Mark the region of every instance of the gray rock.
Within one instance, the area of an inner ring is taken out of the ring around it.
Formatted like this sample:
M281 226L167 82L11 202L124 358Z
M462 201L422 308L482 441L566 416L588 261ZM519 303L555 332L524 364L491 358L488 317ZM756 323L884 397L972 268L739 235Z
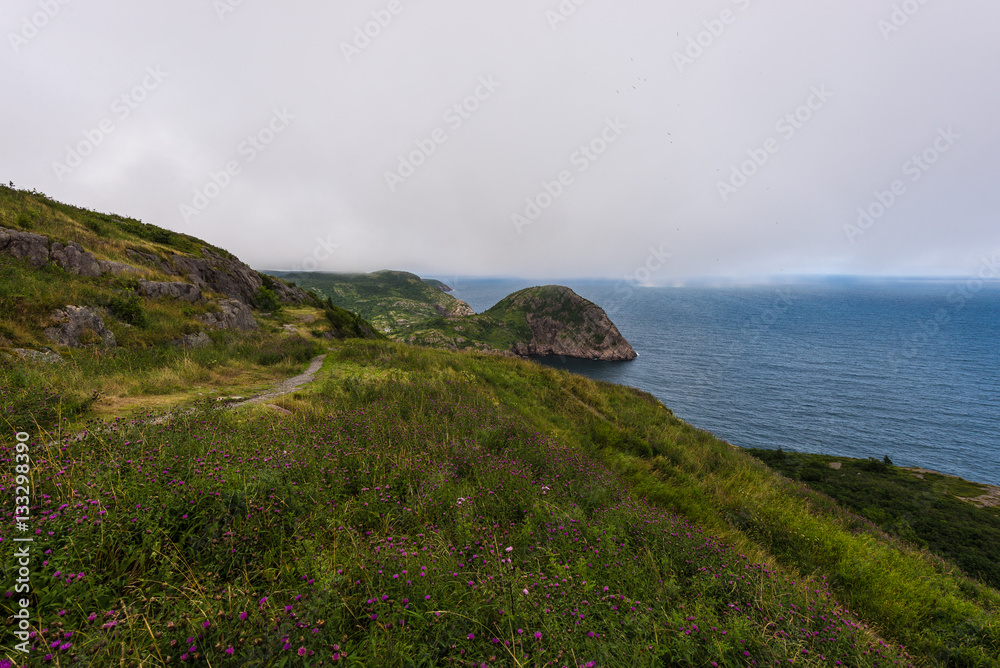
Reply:
M63 358L53 351L49 350L43 350L41 351L29 349L12 349L12 352L19 356L20 358L52 364L58 364L64 362Z
M166 274L170 275L174 274L174 270L162 259L156 255L145 253L131 249L127 249L127 255L135 261L161 271Z
M466 316L475 315L475 311L464 301L454 298L445 304L435 304L434 306L439 315L448 318L458 318Z
M242 331L250 331L259 328L253 316L250 307L237 299L224 299L218 301L221 311L216 313L208 313L201 316L201 320L210 326L222 329L234 329Z
M65 245L55 241L52 245L49 255L49 259L65 269L69 273L82 276L95 277L101 274L101 268L95 256L73 241Z
M140 293L145 296L153 299L165 297L176 299L182 299L192 303L202 299L202 293L199 287L187 283L175 282L140 281Z
M247 304L252 304L256 298L257 292L263 283L256 271L237 259L218 255L207 248L202 251L203 258L187 257L175 254L170 257L179 274L186 274L196 285L222 294L232 299L237 299ZM274 291L278 299L283 302L300 303L307 301L309 296L303 290L284 285L281 281L275 280Z
M143 272L136 267L123 263L111 261L99 260L98 262L101 272L114 275L129 274L140 274Z
M106 328L101 316L92 308L80 306L66 306L64 310L56 310L51 317L60 324L46 329L45 333L49 340L60 345L71 347L78 347L82 345L80 338L89 331L97 336L105 347L114 347L116 343L114 334Z
M39 268L45 265L49 259L48 239L42 235L3 228L0 228L0 250L9 254L16 258L25 260L34 267Z
M212 339L204 332L199 332L196 334L188 334L175 341L176 344L184 348L201 348L212 344Z

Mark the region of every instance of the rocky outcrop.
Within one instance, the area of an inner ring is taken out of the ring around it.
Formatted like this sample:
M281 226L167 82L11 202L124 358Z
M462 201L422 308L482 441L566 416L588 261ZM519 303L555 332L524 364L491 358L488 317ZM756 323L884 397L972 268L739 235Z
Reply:
M143 272L139 268L123 263L103 260L99 260L98 262L101 272L113 275L132 274L140 274Z
M58 324L45 330L46 336L55 344L71 347L78 347L82 345L99 343L106 347L114 347L116 343L114 334L106 328L102 318L98 312L92 308L80 306L67 306L63 309L55 311L51 316Z
M78 243L70 242L65 245L54 241L49 252L49 259L57 264L71 274L90 277L100 276L102 272L99 262L92 253L85 250Z
M172 275L188 277L192 284L177 282L143 282L143 294L151 298L170 297L195 301L202 298L201 290L208 289L248 304L253 304L264 282L256 271L237 259L220 255L208 249L202 251L204 257L196 258L173 254L168 259L129 248L126 253L136 263ZM74 275L93 277L103 275L142 274L144 270L130 264L98 259L76 242L63 243L50 241L42 235L0 227L0 250L39 268L52 261ZM286 303L304 303L310 298L302 289L274 280L271 289L279 301Z
M464 301L455 298L444 304L435 304L434 306L440 315L447 318L457 318L467 316L475 315L475 311Z
M247 265L238 260L221 256L207 249L203 249L203 258L186 257L175 254L169 258L175 269L172 273L187 277L196 285L204 289L209 289L248 304L254 303L257 293L263 282L259 275ZM303 290L284 285L280 281L274 280L274 291L279 300L286 302L300 303L308 300L308 296Z
M514 343L512 352L522 356L553 355L608 361L622 361L635 359L638 355L607 315L603 309L564 286L546 286L519 291L509 296L486 313L495 317L513 311L522 314L530 330L530 338Z
M0 250L9 254L16 258L24 260L34 267L39 268L45 265L49 260L48 239L41 235L13 230L0 227Z
M202 299L202 292L200 288L192 284L180 282L168 282L140 281L139 291L143 296L154 299L167 297L168 298L184 300L192 303Z
M275 280L272 289L279 301L287 303L302 303L308 300L308 296L305 291L300 288L287 285L282 280Z
M173 269L161 258L155 255L141 252L129 248L126 252L129 258L139 263L158 270L169 275L174 273Z
M223 299L218 302L220 308L219 312L203 314L201 320L211 327L223 329L233 329L243 331L249 331L259 328L248 305L238 300L232 299Z

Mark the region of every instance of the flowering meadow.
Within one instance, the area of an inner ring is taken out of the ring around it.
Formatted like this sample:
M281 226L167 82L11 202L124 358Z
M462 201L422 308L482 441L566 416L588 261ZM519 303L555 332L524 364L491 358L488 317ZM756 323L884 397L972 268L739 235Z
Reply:
M710 530L640 492L634 475L613 464L615 455L569 416L608 407L569 387L568 375L516 361L414 349L395 344L350 342L330 354L313 388L280 402L288 416L257 405L222 411L208 405L156 424L148 417L91 424L87 433L49 442L37 437L31 442L34 488L31 510L33 616L30 659L13 648L13 477L5 466L0 484L0 553L5 573L0 608L6 620L0 665L158 666L888 666L933 665L934 658L885 636L876 618L848 609L821 568L804 574L728 530ZM543 416L538 406L577 405L561 417ZM0 459L13 463L13 438L0 447ZM603 388L587 381L586 391L600 394Z

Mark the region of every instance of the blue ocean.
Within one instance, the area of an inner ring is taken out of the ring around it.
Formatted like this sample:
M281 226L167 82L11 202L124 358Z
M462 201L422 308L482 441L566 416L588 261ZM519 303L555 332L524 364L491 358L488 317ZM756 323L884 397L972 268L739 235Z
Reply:
M1000 284L970 281L896 280L891 281L847 280L746 287L640 287L611 281L546 281L566 285L603 308L641 356L632 362L610 363L550 357L540 361L597 379L632 386L652 393L679 417L735 445L867 458L889 456L896 465L919 466L1000 486ZM513 279L440 278L479 313L513 291L539 283Z

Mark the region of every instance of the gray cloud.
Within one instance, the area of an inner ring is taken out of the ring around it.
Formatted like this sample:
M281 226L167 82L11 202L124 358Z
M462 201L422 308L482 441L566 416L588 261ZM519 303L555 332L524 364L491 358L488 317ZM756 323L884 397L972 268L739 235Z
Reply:
M965 275L1000 241L996 220L1000 94L989 75L1000 54L992 28L1000 19L1000 5L980 1L856 0L822 4L775 0L721 0L678 7L646 0L465 3L454 0L383 0L349 3L182 0L155 6L121 1L11 0L4 15L0 79L5 97L0 178L88 208L127 214L225 246L256 267L343 270L408 269L426 273L527 275L533 277L634 275L655 248L672 252L649 280L667 283L694 276L750 276L826 273ZM914 169L914 156L935 160Z

